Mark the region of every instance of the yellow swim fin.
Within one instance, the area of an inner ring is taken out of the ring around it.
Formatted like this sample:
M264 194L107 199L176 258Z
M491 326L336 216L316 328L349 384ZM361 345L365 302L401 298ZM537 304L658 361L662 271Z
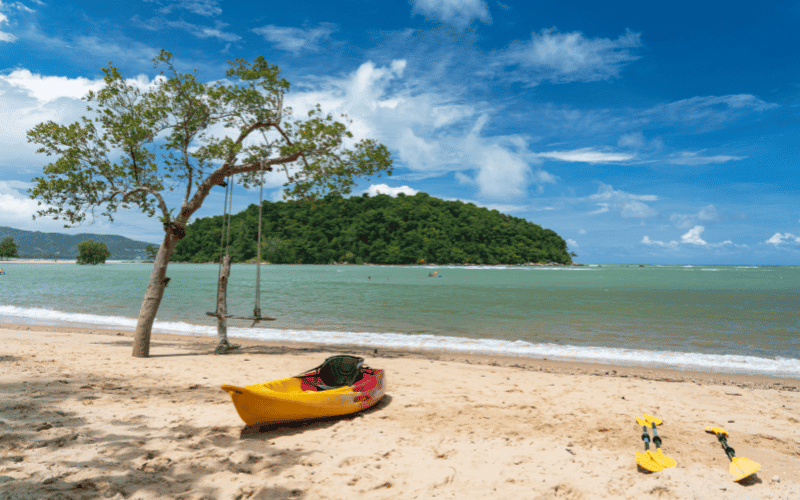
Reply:
M731 461L729 465L729 473L734 476L734 481L740 481L754 474L760 470L761 465L745 457L736 457L734 449L727 444L726 436L728 435L727 431L718 427L707 427L705 431L716 435L723 448Z
M643 416L636 419L638 424L645 429L652 427L654 436L653 437L653 442L656 447L656 450L650 450L646 451L652 460L664 468L670 468L675 467L677 463L674 458L667 456L661 449L662 439L657 435L656 425L660 425L664 422L662 419L645 414Z

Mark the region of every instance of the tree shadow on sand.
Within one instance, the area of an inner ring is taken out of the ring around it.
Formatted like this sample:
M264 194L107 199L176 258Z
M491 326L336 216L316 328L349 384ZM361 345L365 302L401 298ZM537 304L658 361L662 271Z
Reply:
M154 388L142 385L131 385L131 381L98 377L93 379L43 379L0 384L0 481L0 498L13 500L124 498L140 493L161 498L192 499L219 498L220 490L200 484L204 477L225 472L228 491L237 490L230 481L241 485L232 497L241 499L304 498L305 492L300 488L285 488L271 483L285 470L300 464L309 452L278 448L267 443L238 439L235 427L197 427L186 423L154 425L146 415L118 417L112 414L113 406L152 394ZM177 391L172 395L178 404L213 395L210 388L205 395L202 388L194 391ZM100 412L82 414L80 410L69 410L77 404L85 405L89 411L100 397L108 405Z

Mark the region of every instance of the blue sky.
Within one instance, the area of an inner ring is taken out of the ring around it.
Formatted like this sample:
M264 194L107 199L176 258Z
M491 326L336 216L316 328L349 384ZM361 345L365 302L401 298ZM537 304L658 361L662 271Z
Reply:
M111 62L144 87L156 76L151 60L162 47L173 53L180 70L196 70L203 81L222 79L229 59L265 56L293 85L287 101L297 113L319 102L326 111L349 114L357 137L372 137L387 145L394 156L395 175L361 183L356 192L427 192L433 196L470 202L521 217L558 232L584 263L797 264L800 253L800 115L800 3L763 1L747 9L707 2L672 2L668 4L465 0L259 2L255 8L246 3L217 0L131 0L127 2L0 0L0 225L30 230L113 233L157 243L162 236L159 222L133 211L120 214L113 225L103 220L65 231L57 221L30 218L37 206L25 193L47 160L26 141L25 132L41 121L74 122L87 111L80 97L99 86L101 68ZM223 190L209 197L198 216L221 214ZM258 200L258 192L238 190L234 199L238 210ZM280 200L278 175L270 177L267 197Z

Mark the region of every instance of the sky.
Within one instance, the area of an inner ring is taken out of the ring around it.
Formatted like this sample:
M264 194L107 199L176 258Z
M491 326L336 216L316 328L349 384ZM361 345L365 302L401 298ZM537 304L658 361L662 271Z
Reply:
M26 131L47 120L67 125L88 114L83 95L101 87L101 70L110 63L145 88L158 74L151 61L162 48L173 53L177 68L210 83L222 79L231 59L265 57L293 85L285 101L299 114L319 103L326 112L349 115L356 138L373 138L389 147L394 161L394 175L360 182L353 193L425 193L448 200L459 200L526 219L560 234L581 263L776 265L797 265L800 253L800 9L797 1L763 1L746 8L709 2L570 2L523 0L355 0L251 3L216 0L130 0L126 2L0 0L0 226L39 231L111 233L156 243L164 236L159 222L136 211L119 212L113 224L99 217L77 228L64 229L61 221L31 217L38 207L26 192L51 158L36 153L36 145L27 142ZM196 216L221 215L224 190L214 190ZM234 193L234 212L258 201L258 191L239 189ZM270 176L265 197L279 201L282 179Z

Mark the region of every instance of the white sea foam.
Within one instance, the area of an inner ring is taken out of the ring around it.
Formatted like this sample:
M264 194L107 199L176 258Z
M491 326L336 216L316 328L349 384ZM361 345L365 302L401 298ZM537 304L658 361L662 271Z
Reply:
M306 342L330 345L344 345L374 348L394 348L414 350L440 350L478 354L490 354L523 357L592 362L605 364L673 368L715 372L761 374L800 379L800 359L778 358L773 359L752 356L732 355L712 355L708 354L601 347L585 347L568 345L540 344L522 341L464 338L429 335L415 335L392 333L361 333L341 331L291 330L268 328L228 328L230 337L282 342ZM133 330L137 320L130 318L65 312L35 308L22 308L14 306L0 306L0 322L11 323L17 321L82 325L103 328ZM155 321L154 331L163 333L216 336L216 327L179 322Z

